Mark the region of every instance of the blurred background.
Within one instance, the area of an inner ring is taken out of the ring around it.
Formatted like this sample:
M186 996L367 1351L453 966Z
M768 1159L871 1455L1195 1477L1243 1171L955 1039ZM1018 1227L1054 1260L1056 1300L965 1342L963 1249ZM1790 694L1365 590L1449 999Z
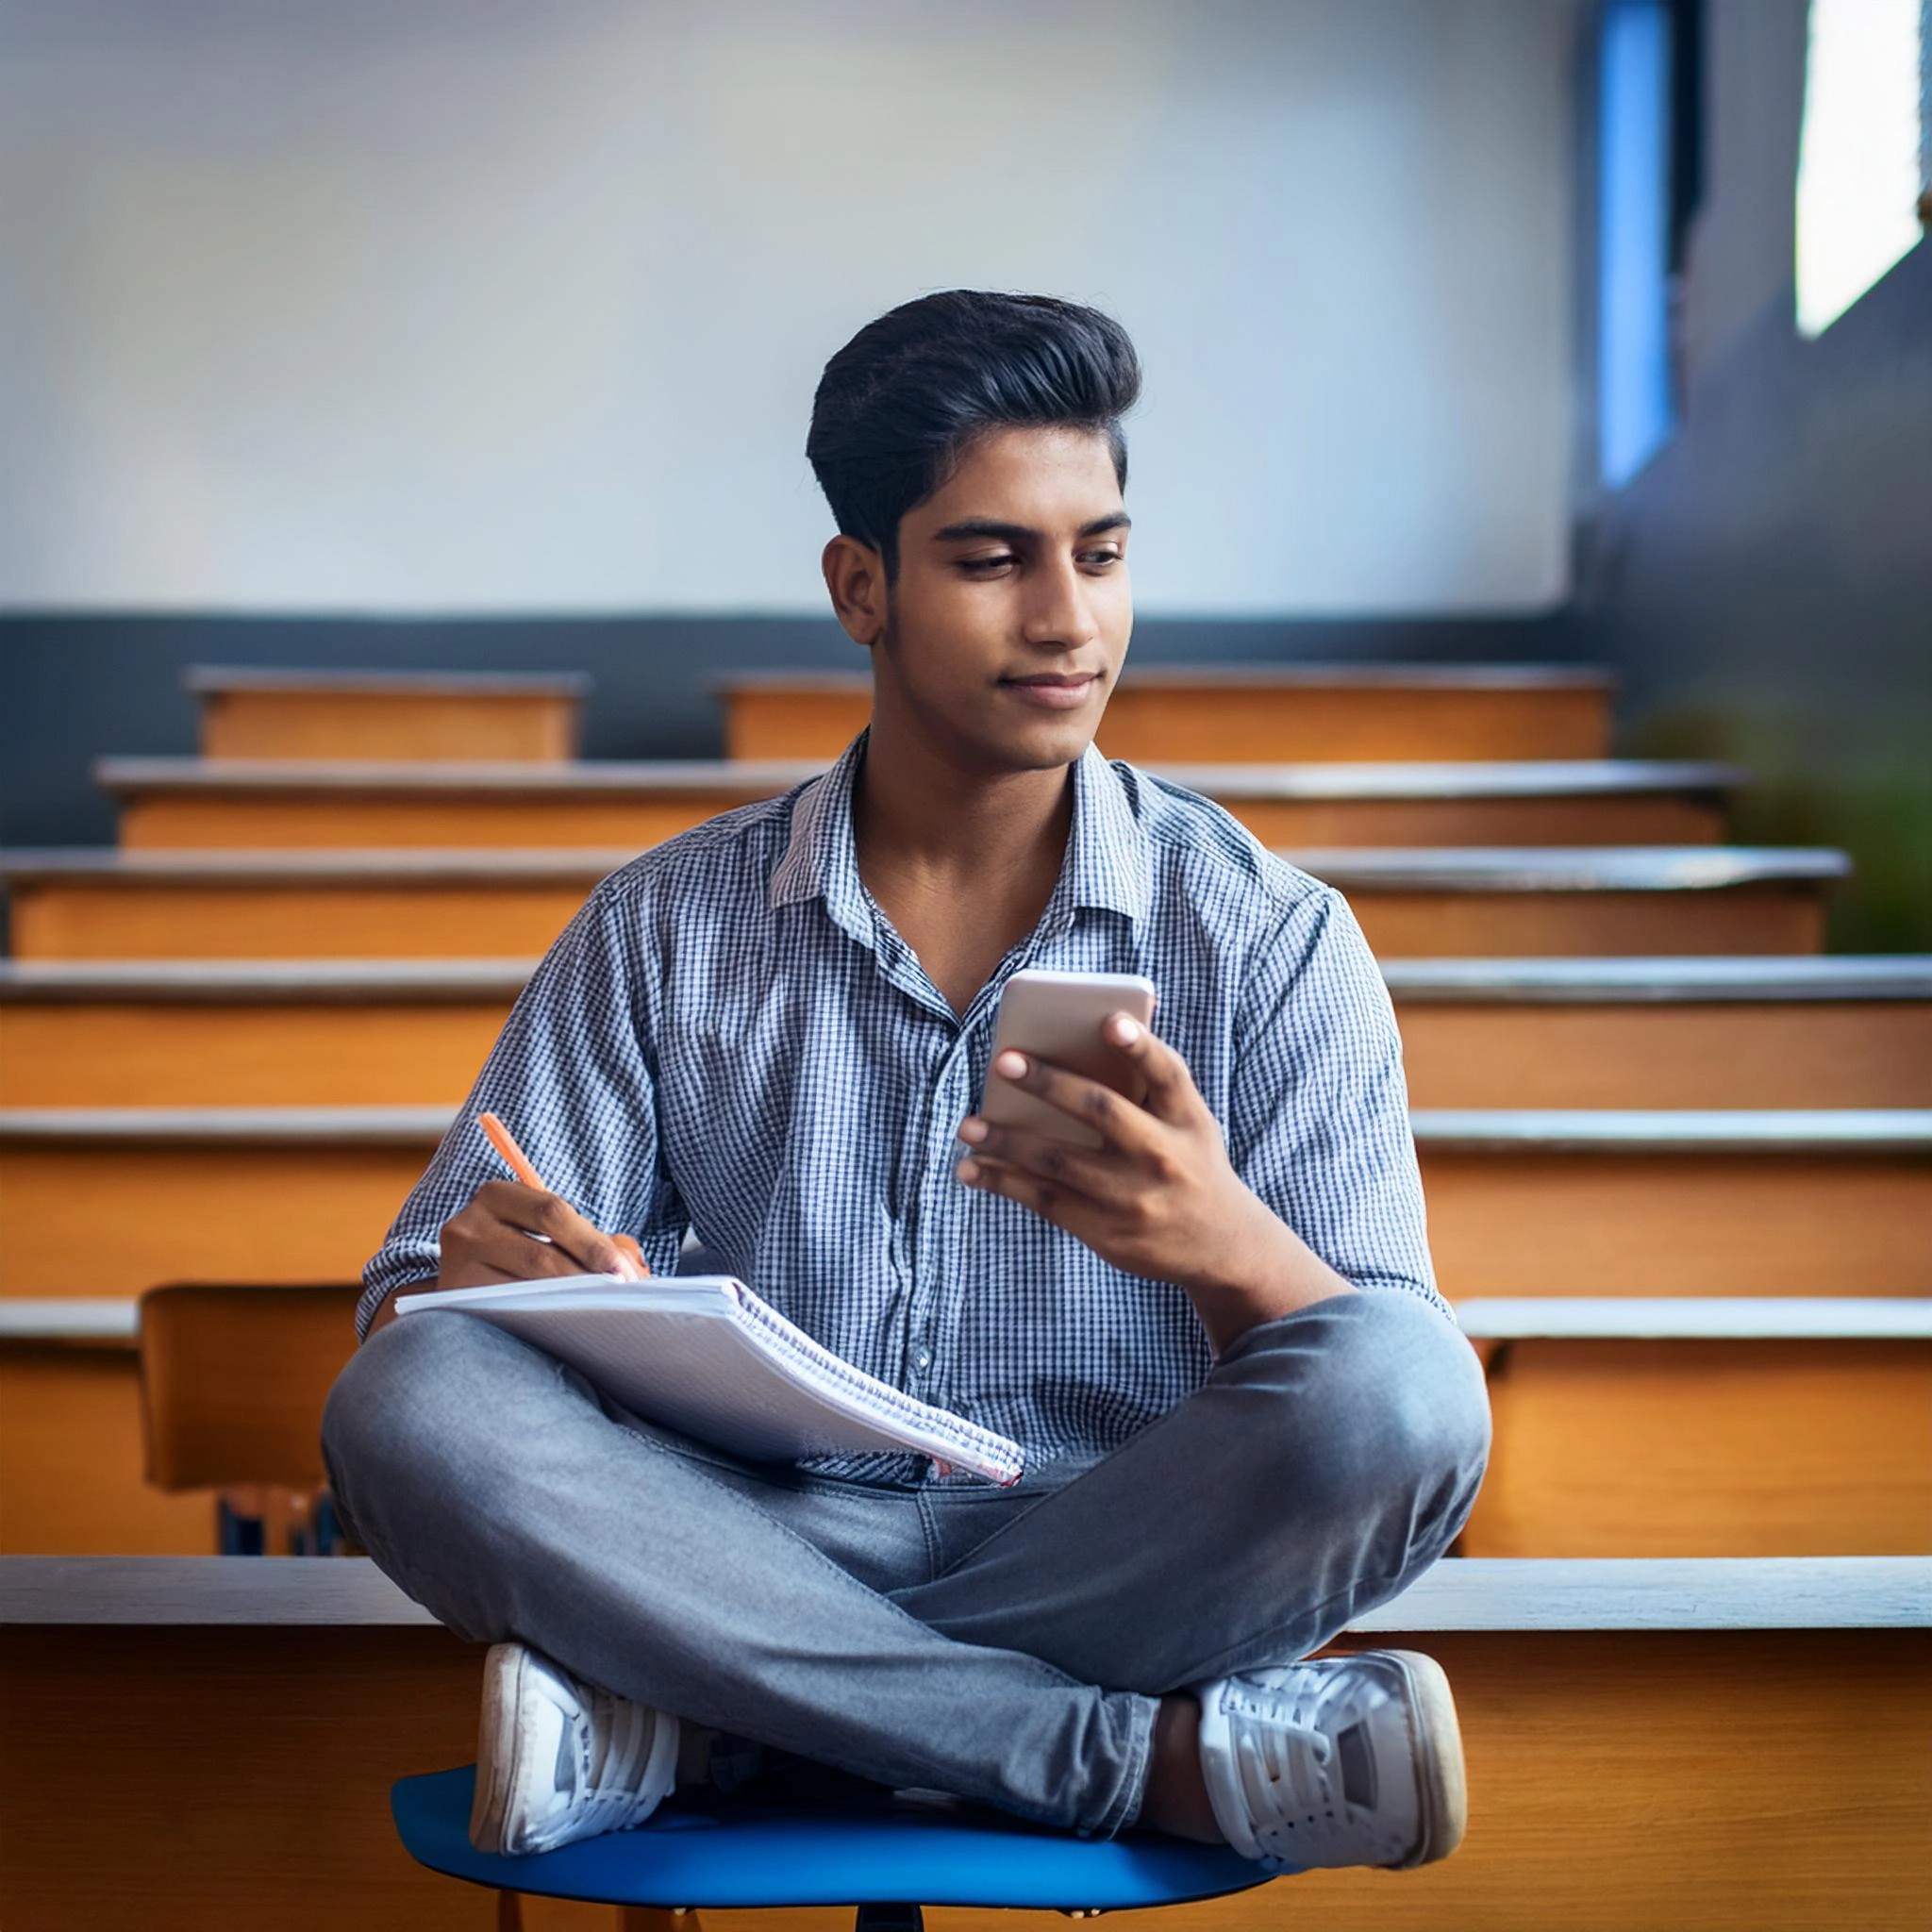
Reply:
M1620 675L1619 751L1738 757L1757 774L1735 820L1740 838L1850 846L1859 872L1836 902L1836 944L1932 947L1932 268L1920 240L1927 152L1924 0L985 0L968 8L891 1L344 0L322 8L242 0L0 0L0 843L73 844L108 837L111 808L88 781L93 755L191 749L185 663L590 671L591 756L711 757L720 741L707 678L740 666L860 668L823 609L815 559L830 524L801 451L812 387L824 358L875 312L926 290L962 284L1049 291L1106 306L1135 334L1149 377L1132 429L1139 661L1377 658L1607 663Z

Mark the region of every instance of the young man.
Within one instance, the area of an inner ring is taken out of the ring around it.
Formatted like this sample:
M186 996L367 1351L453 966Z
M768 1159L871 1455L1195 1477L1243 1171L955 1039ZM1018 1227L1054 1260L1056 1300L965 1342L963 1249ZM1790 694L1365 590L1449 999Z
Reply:
M1463 1829L1461 1758L1448 1687L1431 1660L1400 1652L1297 1662L1437 1559L1468 1512L1489 1441L1481 1374L1433 1287L1396 1031L1377 973L1343 900L1270 855L1219 808L1091 749L1130 634L1123 418L1140 386L1132 346L1108 317L1055 300L958 291L907 304L862 330L825 368L808 449L839 524L823 561L834 611L874 661L873 724L824 777L658 846L602 884L529 982L466 1106L368 1271L363 1348L331 1397L325 1435L337 1498L381 1567L457 1631L489 1642L475 1837L515 1853L641 1822L670 1788L744 1739L892 1787L938 1789L1090 1835L1136 1825L1234 1845L1270 1865L1415 1864L1444 1856ZM1011 1491L941 1477L911 1457L756 1467L601 1406L581 1380L488 1325L447 1313L387 1320L397 1289L629 1269L613 1231L669 1272L688 1227L790 1317L859 1367L1021 1441L1029 1474ZM1142 974L1160 992L1155 1031L1117 1014L1102 1030L1133 1098L989 1045L1002 985L1023 966ZM1100 1131L1097 1154L990 1124L974 1110L990 1079L1013 1081ZM484 1108L507 1117L556 1194L498 1180L474 1122Z

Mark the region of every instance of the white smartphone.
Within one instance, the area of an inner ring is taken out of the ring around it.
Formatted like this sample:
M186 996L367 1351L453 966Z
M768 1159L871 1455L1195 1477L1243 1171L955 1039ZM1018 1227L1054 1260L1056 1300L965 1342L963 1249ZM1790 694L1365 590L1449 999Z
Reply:
M1029 969L1013 974L1003 990L995 1025L993 1055L1011 1048L1121 1091L1122 1070L1118 1056L1102 1041L1101 1028L1108 1016L1124 1010L1145 1025L1152 1023L1157 992L1151 981L1139 975ZM1084 1148L1100 1148L1104 1143L1096 1131L990 1072L979 1113L992 1124L1020 1127Z

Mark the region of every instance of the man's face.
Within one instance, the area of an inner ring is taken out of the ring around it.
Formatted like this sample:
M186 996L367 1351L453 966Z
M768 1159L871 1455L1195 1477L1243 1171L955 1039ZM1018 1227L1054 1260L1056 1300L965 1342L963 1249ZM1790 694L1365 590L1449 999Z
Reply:
M977 440L944 487L900 521L898 577L889 592L887 623L874 649L875 715L961 769L992 772L1047 769L1073 763L1091 741L1128 644L1132 617L1126 552L1127 520L1106 437L1065 428L1005 428Z

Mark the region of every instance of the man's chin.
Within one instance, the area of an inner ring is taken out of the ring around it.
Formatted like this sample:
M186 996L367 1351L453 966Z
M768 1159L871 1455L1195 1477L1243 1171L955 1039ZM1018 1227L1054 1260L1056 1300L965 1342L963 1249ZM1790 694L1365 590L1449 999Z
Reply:
M923 741L925 753L957 769L991 776L1062 770L1077 762L1093 741L1098 719L1081 712L1062 715L1028 713L1016 717L996 709L991 716L974 706L969 714L961 708L943 720L929 714L924 728L914 728L912 741Z
M1094 740L1094 729L1091 722L1068 720L1003 738L995 754L1003 768L1014 771L1042 771L1062 769L1077 762Z

